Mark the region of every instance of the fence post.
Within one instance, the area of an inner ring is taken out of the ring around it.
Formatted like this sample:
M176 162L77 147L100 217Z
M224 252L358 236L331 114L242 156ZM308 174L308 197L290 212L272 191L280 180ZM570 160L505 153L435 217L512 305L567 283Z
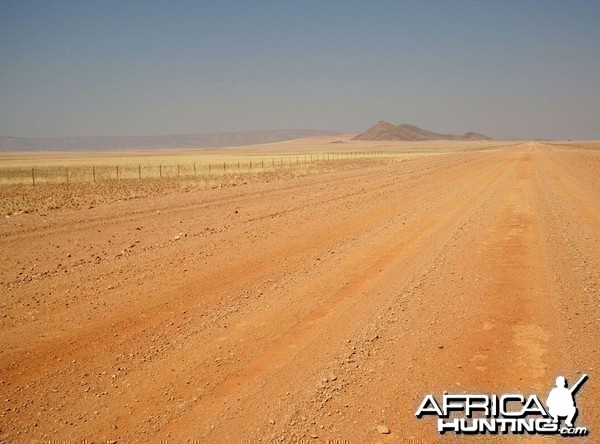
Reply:
M224 174L226 170L226 164L227 163L223 162L223 170Z
M141 165L138 165L138 176L141 181Z
M68 166L66 169L66 182L67 184L69 183L69 179Z
M95 166L92 167L93 171L93 181L95 184L96 180Z
M250 171L252 171L252 161L250 161Z
M211 173L211 164L209 161L209 173Z
M181 165L177 164L177 176L179 179L180 175L180 166Z
M160 163L159 168L159 177L162 178L162 166Z
M35 175L34 168L32 168L32 177L33 187L35 187Z
M261 160L262 168L264 171L264 160L265 159Z
M196 176L196 164L195 163L193 164L194 176Z
M116 177L118 181L119 179L119 168L120 167L116 166Z

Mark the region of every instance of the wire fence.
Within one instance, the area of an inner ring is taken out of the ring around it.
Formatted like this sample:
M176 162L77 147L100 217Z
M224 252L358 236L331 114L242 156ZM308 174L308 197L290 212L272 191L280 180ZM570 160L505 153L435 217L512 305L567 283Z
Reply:
M121 165L108 165L104 164L88 165L43 166L27 168L21 167L8 167L0 168L0 184L28 184L34 186L44 183L65 184L86 182L90 183L107 181L203 177L217 175L271 172L296 165L364 158L405 156L424 153L417 150L384 150L380 151L357 151L302 154L288 154L277 157L250 159L245 158L238 161L227 160L223 161L191 162L156 164L129 163Z

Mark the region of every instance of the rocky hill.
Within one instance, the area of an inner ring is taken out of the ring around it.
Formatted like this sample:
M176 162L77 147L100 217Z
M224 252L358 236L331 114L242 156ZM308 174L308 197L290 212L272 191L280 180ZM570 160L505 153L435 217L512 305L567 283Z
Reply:
M380 121L375 125L354 138L354 140L379 141L384 140L416 141L435 140L493 140L489 137L475 132L469 132L463 135L443 134L437 133L419 128L415 126L406 124L398 125L394 125L388 122Z

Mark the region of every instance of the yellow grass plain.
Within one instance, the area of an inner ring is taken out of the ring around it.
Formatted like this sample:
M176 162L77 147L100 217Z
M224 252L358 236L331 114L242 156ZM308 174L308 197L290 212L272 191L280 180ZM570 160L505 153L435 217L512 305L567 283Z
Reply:
M489 141L473 142L447 141L409 142L386 141L382 142L354 141L351 135L314 137L275 143L229 148L194 148L171 150L159 150L95 152L0 152L0 212L8 216L16 214L65 208L86 208L121 200L233 186L347 170L361 169L377 164L408 161L420 157L451 153L497 150L516 142Z

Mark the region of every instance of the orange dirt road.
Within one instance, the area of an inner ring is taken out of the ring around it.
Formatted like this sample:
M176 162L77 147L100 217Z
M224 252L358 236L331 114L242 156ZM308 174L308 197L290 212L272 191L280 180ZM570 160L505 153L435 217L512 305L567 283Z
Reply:
M126 201L84 210L61 210L7 217L0 226L0 442L47 440L138 442L336 442L430 442L450 438L437 435L435 417L415 418L415 412L426 393L537 393L544 401L558 374L573 382L584 372L591 377L577 394L578 425L590 429L589 443L600 435L600 303L600 152L527 143L502 150L432 156L405 162L268 183ZM389 428L390 434L377 433L380 424Z

